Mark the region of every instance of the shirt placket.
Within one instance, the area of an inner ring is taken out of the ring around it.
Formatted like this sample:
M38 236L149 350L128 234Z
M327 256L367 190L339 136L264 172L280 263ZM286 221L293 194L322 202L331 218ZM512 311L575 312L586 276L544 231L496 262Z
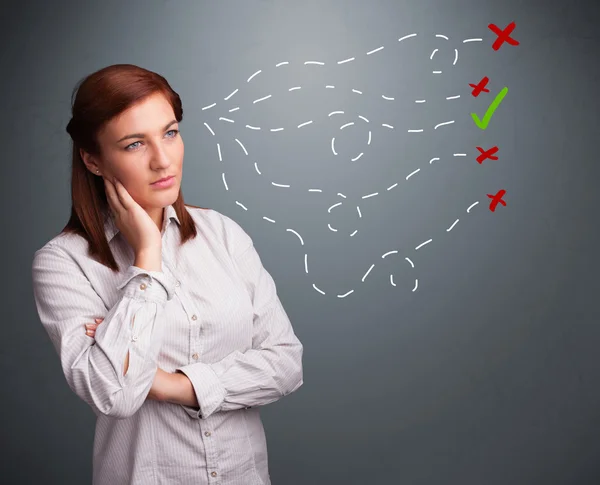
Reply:
M175 294L177 295L191 326L190 336L191 340L188 350L188 364L197 362L203 350L200 336L201 326L201 322L198 316L199 311L195 309L188 298L184 289L182 289L180 280L174 275L176 289ZM218 464L218 453L216 440L211 424L213 419L210 417L206 419L199 419L200 430L205 450L205 456L210 485L217 485L221 484L220 470Z

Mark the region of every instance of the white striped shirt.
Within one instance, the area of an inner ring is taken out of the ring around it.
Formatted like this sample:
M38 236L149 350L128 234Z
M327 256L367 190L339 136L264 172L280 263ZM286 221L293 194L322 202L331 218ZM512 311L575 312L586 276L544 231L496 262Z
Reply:
M162 235L162 272L149 271L133 266L135 254L110 217L106 220L105 233L121 272L116 273L87 255L88 242L75 234L59 234L35 252L32 265L33 288L38 315L60 358L62 369L70 388L91 407L97 417L93 453L93 485L270 485L266 437L258 409L298 389L303 383L302 360L303 348L277 295L275 283L262 264L249 235L232 219L214 210L186 207L196 224L198 235L181 246L177 215L172 205L165 208ZM158 367L168 372L182 371L191 380L200 408L146 399ZM105 318L96 328L95 338L86 335L84 325L99 317ZM123 376L125 355L130 351L128 371Z

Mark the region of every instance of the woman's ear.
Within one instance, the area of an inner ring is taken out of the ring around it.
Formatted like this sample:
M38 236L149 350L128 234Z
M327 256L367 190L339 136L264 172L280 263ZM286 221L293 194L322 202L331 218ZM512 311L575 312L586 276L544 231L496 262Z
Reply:
M101 170L93 156L86 152L82 149L80 149L80 155L83 162L90 172L96 175L100 175Z

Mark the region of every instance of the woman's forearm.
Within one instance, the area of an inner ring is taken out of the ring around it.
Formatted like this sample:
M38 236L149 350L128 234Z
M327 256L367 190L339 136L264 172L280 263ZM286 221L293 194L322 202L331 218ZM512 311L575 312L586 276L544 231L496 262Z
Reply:
M192 384L188 377L183 372L177 371L171 374L172 382L173 386L169 386L169 391L165 400L172 403L185 405L197 408L199 408L199 406L195 392Z

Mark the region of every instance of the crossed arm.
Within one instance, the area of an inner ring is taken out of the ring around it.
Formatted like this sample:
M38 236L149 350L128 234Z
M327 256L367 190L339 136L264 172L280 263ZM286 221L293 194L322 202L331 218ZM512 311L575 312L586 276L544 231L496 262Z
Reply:
M183 372L177 371L173 373L168 372L158 367L154 379L152 386L148 394L147 399L185 405L198 408L199 406L193 386L189 378ZM101 318L96 319L96 323L85 325L87 335L93 339L96 327L104 320ZM129 366L129 353L125 360L123 373L126 374Z
M136 412L147 398L182 405L191 418L205 419L213 413L265 405L293 392L302 385L302 345L296 336L278 297L274 281L264 267L250 239L241 229L230 226L231 233L237 230L237 239L243 239L246 244L236 244L236 248L245 247L242 251L231 249L232 258L247 289L253 303L253 325L252 348L244 352L234 350L219 361L208 363L198 362L181 366L171 373L157 367L157 361L164 327L160 323L166 302L173 297L175 283L168 273L144 270L132 265L127 270L117 289L122 291L121 299L104 315L106 307L77 263L77 256L58 246L49 246L37 251L32 264L35 302L41 320L61 360L62 368L70 388L98 413L124 420ZM103 315L106 322L95 335L96 345L90 345L81 333L82 315ZM132 325L135 317L141 320Z

